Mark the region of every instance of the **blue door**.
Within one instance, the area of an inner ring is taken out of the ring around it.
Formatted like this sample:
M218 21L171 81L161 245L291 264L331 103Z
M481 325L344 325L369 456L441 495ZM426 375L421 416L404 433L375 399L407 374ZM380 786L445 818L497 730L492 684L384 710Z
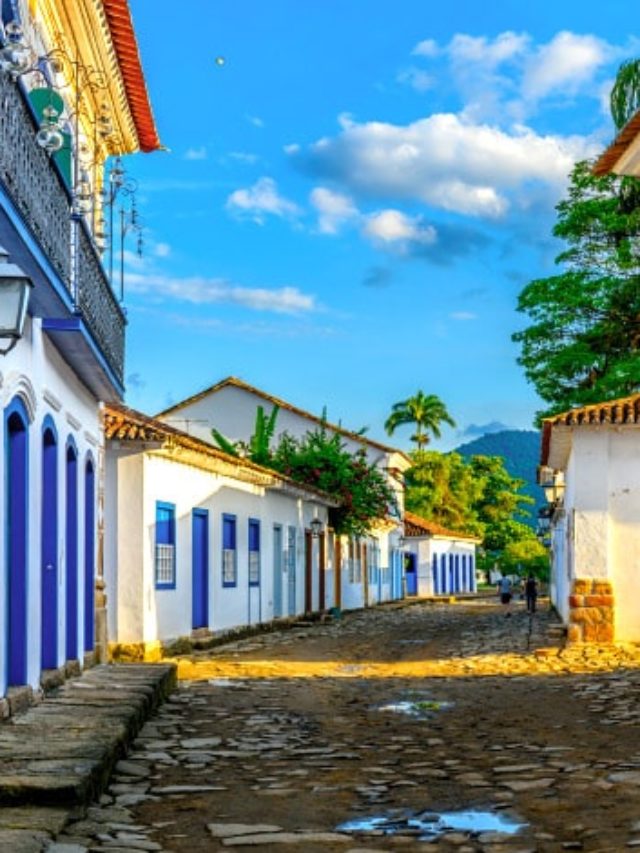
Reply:
M88 653L94 649L94 616L95 600L94 596L95 582L95 474L92 461L88 459L85 470L85 543L84 566L84 648Z
M406 589L407 595L416 596L418 591L417 580L417 554L405 553L404 558L406 585Z
M6 414L7 528L8 602L7 638L8 685L24 685L27 680L27 578L28 508L28 419L24 405L16 399L9 407Z
M65 651L67 660L74 660L78 658L78 496L77 453L74 445L71 441L67 446L66 457L66 522L65 526L66 538L65 544L66 566L66 643Z
M296 593L296 546L297 540L295 527L289 525L288 532L287 555L288 587L288 615L295 615L297 610Z
M282 527L279 525L274 525L273 532L273 615L275 619L283 616L283 550Z
M447 592L447 577L446 568L447 564L446 560L447 560L446 554L441 554L441 582L439 591L443 594Z
M58 500L57 441L54 428L46 427L43 434L42 486L42 512L41 523L42 535L41 568L41 663L42 669L52 669L58 666L57 646L58 638L57 626L58 618L58 567L57 563L58 519Z
M208 525L208 511L201 509L193 509L192 514L192 629L207 627L209 622L208 611L208 600L209 548Z
M433 592L434 594L438 594L439 590L438 581L438 558L436 554L434 554L432 560L432 570Z

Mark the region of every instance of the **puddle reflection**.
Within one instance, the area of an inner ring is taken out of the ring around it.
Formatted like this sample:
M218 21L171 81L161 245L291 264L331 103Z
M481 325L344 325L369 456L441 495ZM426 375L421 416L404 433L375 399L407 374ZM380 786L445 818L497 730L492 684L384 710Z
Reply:
M348 833L371 833L389 835L399 834L415 836L420 840L430 840L449 832L465 832L475 836L487 832L494 832L511 835L515 834L527 824L504 815L487 811L469 810L467 811L434 813L427 812L399 817L374 816L347 821L336 827L337 831Z

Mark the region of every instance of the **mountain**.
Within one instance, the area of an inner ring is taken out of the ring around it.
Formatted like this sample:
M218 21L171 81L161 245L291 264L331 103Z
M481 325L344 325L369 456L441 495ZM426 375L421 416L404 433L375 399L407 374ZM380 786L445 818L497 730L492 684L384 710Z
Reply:
M486 434L472 441L461 445L453 451L465 457L476 455L500 456L504 458L506 468L511 475L524 480L526 484L522 491L534 499L536 504L526 507L532 515L525 521L532 526L536 526L538 509L546 503L542 489L536 483L536 471L540 458L540 433L532 430L502 430L502 431Z

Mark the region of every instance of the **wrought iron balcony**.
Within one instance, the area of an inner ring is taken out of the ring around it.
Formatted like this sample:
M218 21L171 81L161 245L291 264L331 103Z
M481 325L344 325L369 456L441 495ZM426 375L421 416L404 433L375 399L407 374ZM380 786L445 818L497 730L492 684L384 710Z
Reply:
M68 308L72 315L81 319L118 383L122 385L124 369L125 316L113 292L88 229L82 220L75 229L78 242L77 291L73 294L71 196L55 164L35 140L37 127L31 108L19 82L12 80L9 75L0 73L0 183L17 210L24 224L43 252L66 291Z

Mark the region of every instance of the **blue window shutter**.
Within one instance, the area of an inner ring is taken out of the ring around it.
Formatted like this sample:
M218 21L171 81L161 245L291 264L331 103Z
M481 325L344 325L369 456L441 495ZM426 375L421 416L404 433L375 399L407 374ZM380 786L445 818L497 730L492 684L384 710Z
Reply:
M234 517L225 516L223 519L223 548L226 550L235 550L236 546L236 523Z
M260 522L252 519L249 522L249 551L260 551Z

